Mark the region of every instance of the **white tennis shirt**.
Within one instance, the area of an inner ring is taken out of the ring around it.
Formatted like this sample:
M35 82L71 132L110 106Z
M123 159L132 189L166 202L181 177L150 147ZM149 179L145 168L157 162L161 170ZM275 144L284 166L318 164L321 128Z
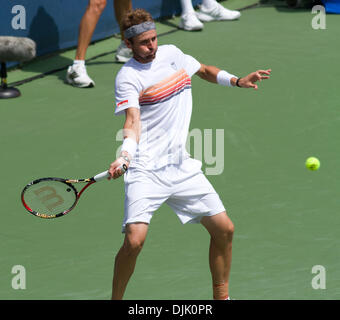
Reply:
M135 157L130 163L130 167L152 170L173 164L179 164L190 156L185 149L192 111L191 77L198 71L201 65L196 59L184 53L174 45L163 45L158 47L155 59L151 63L142 64L132 58L118 72L115 83L116 115L123 114L126 108L140 108L141 120L141 134Z

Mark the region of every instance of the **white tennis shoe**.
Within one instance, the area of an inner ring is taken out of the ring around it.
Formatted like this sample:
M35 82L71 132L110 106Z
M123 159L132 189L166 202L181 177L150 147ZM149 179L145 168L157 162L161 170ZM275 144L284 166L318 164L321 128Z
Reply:
M66 78L67 83L68 83L76 87L84 88L88 88L96 86L95 85L94 81L88 76L85 65L73 65L68 67Z
M132 50L127 47L125 43L125 42L122 41L117 49L115 59L116 57L116 61L119 62L124 63L131 59L133 55Z
M234 10L230 10L224 7L220 4L216 2L216 5L210 9L206 9L203 5L199 6L199 11L197 12L197 16L201 21L206 22L214 21L233 20L238 19L241 15L242 14L238 11Z
M198 19L195 12L189 12L189 13L182 15L180 19L179 26L180 29L183 29L187 31L197 31L202 30L204 26L202 22Z

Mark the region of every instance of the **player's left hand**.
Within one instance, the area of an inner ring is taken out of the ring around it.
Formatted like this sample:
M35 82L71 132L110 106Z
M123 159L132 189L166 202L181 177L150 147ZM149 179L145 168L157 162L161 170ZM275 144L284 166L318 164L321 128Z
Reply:
M245 88L254 88L256 91L258 88L257 84L254 84L258 81L262 81L264 79L269 79L269 76L271 72L271 69L266 69L268 70L258 70L249 74L246 76L241 78L238 83L240 87Z

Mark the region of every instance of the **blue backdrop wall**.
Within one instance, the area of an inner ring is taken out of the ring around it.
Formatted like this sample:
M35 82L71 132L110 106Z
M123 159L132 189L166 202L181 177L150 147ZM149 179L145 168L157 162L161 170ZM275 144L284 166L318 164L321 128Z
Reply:
M6 35L9 36L28 37L36 41L37 45L37 56L76 46L77 45L78 29L80 21L85 11L88 1L86 0L0 0L0 36ZM181 13L180 0L132 0L133 8L143 8L149 11L155 19ZM107 0L107 5L99 21L92 39L93 41L105 38L119 32L119 28L114 15L113 0ZM200 0L193 0L193 5L199 4Z
M340 14L340 0L324 0L322 1L325 7L327 13L331 13Z

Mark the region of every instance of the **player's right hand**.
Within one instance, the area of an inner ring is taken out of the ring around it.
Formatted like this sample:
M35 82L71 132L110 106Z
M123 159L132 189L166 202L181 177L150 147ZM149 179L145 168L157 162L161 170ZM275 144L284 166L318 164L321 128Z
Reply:
M128 169L129 165L129 163L121 157L119 157L113 162L111 164L108 171L110 175L109 180L112 179L116 179L123 175L125 172L125 170L123 168L124 163Z

